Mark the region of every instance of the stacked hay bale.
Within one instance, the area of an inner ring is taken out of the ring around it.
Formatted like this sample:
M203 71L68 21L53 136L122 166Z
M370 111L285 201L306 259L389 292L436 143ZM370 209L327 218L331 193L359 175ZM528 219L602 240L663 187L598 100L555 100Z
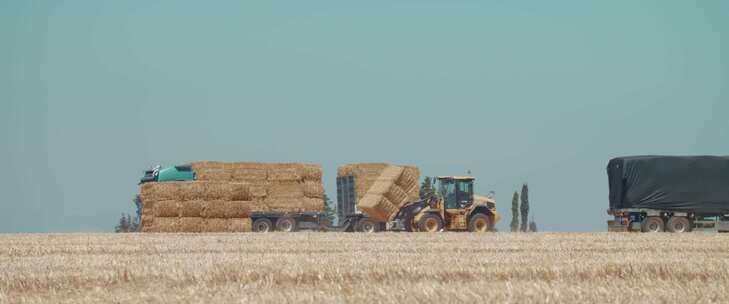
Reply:
M413 166L403 166L391 165L384 163L362 163L342 166L338 168L338 177L351 176L355 176L355 186L357 207L364 212L371 218L380 221L387 221L406 203L418 200L420 188L419 181L420 173L418 168Z
M205 161L192 163L192 168L196 175L196 181L144 183L141 188L142 209L142 232L241 232L250 231L251 227L250 213L255 212L291 212L322 211L324 193L321 167L317 165L292 163L253 163L247 162L231 163Z

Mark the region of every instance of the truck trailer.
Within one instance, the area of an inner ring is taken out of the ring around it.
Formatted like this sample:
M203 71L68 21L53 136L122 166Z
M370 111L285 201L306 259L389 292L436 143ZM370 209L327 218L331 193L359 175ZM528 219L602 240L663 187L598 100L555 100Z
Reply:
M608 231L674 232L681 233L699 229L709 229L721 232L729 232L729 156L629 156L613 158L607 165L607 172L609 183L609 206L607 213L614 218L608 220Z

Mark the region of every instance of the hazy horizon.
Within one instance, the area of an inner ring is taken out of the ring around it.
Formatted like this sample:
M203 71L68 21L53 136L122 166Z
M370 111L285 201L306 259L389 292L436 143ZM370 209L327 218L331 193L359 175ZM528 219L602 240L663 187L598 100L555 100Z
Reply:
M322 163L326 193L335 199L336 166L356 162L387 162L418 165L424 176L470 174L477 178L476 191L484 194L494 190L502 219L497 228L508 231L512 193L529 182L531 213L542 231L606 231L608 186L605 168L609 158L626 155L729 155L729 4L722 1L593 1L377 2L357 3L351 6L335 1L279 3L157 1L74 1L54 2L0 1L0 120L0 163L5 170L0 176L0 232L62 232L111 231L122 212L133 213L132 199L143 170L154 164L171 165L200 160Z

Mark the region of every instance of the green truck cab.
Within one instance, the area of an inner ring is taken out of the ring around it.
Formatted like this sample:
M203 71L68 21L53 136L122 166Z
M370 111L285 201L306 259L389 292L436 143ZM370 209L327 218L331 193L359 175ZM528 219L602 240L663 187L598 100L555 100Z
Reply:
M196 176L190 164L185 164L171 167L163 168L159 165L145 171L143 176L140 181L139 184L150 182L180 181L190 181L195 180Z

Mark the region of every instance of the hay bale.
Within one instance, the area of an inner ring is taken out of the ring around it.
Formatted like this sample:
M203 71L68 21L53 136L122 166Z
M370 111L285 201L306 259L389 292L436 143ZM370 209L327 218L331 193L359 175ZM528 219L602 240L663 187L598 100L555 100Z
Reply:
M155 218L154 223L149 232L179 232L179 227L178 218L164 217L162 218Z
M143 213L141 221L141 231L144 232L152 232L154 229L154 225L155 217L150 215L144 215Z
M175 200L165 200L163 201L158 201L154 203L154 213L155 217L160 217L175 218L180 216L180 208L179 201Z
M234 201L247 201L251 200L251 195L249 190L250 186L246 184L235 183L231 183L230 186L230 199Z
M227 169L229 168L227 163L218 161L197 161L191 163L192 168L196 173L198 170L215 169Z
M287 181L289 182L281 182L275 183L269 186L267 190L267 197L276 198L297 198L304 197L304 183L294 182Z
M205 206L205 202L200 200L195 200L191 201L183 201L179 203L180 209L180 217L201 217L203 213L203 210Z
M358 207L374 219L381 221L386 221L398 211L400 207L406 203L417 199L419 188L418 182L419 176L419 171L417 167L409 166L397 166L380 163L367 163L365 164L354 164L340 167L338 170L338 176L354 176L357 195Z
M266 197L268 194L267 187L268 189L269 185L250 185L249 189L249 193L252 199L256 199Z
M229 167L232 169L240 169L247 170L245 169L262 170L266 170L270 168L272 164L271 163L249 162L232 162L234 163L229 163Z
M233 195L233 184L226 182L205 182L205 190L203 194L199 198L207 201L222 200L231 200Z
M409 196L407 192L406 192L396 184L392 184L388 190L384 195L389 201L399 208L400 207L409 201Z
M321 181L322 179L322 169L320 165L310 164L303 164L302 167L303 179L309 181Z
M267 198L263 201L259 202L253 202L251 206L251 211L256 212L304 212L323 211L323 200L315 198Z
M420 173L418 168L413 166L404 166L404 170L398 179L397 178L396 184L407 191L410 191L413 187L417 186L419 188Z
M228 232L229 228L229 223L228 219L218 218L210 218L208 219L204 219L201 230L203 232Z
M225 202L224 206L225 208L225 214L226 218L241 218L250 216L252 201L231 201L229 202Z
M269 181L281 182L284 181L299 181L303 179L302 175L304 169L300 168L297 168L284 167L280 168L270 169L269 168L267 177Z
M249 218L235 218L229 220L229 231L234 232L250 232L252 227L251 219Z
M199 217L182 217L178 219L177 226L179 232L202 232L203 224L203 219Z
M304 182L303 187L304 196L311 198L323 198L324 196L324 190L323 185L320 181L316 181L308 180Z
M156 201L147 199L149 200L143 200L142 203L142 215L145 216L143 215L155 216L154 206Z
M140 196L143 201L158 200L174 200L179 198L179 184L176 182L151 182L142 184Z
M266 180L268 176L268 170L264 169L252 168L233 168L231 177L233 181L247 181Z
M206 182L187 181L183 182L158 182L146 183L142 185L141 194L142 201L180 200L191 200L200 198L205 191L207 184Z
M225 204L229 201L217 200L213 200L211 201L205 201L204 206L202 212L202 217L207 218L227 218L226 212L228 208Z
M227 169L201 169L199 170L195 170L196 179L200 181L230 181L232 178L232 174L231 170Z
M366 195L363 199L359 201L358 207L363 211L371 218L375 220L384 222L389 220L391 216L397 212L398 208L391 202L385 197L381 195Z

